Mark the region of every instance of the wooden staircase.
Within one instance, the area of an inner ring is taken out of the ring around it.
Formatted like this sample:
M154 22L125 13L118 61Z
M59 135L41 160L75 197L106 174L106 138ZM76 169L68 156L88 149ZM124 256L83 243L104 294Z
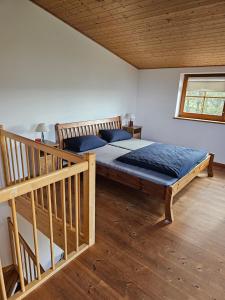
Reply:
M19 282L19 274L17 270L15 265L12 264L3 268L3 273L5 284L6 289L6 293L8 298L12 296L13 292L15 292L16 289Z

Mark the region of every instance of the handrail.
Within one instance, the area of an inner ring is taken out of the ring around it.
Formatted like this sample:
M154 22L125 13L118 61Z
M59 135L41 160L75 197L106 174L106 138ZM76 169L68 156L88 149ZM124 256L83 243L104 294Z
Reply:
M7 187L4 189L0 190L0 204L13 198L15 198L25 194L29 193L34 190L36 190L51 184L62 180L69 177L73 176L74 174L81 173L88 170L88 162L81 162L81 163L67 167L57 171L44 175L39 176L23 182Z

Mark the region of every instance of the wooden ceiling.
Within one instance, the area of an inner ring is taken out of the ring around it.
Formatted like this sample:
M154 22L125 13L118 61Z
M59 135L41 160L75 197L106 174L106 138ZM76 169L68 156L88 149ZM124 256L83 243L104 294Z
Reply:
M30 0L92 39L131 64L140 69L154 68L177 67L206 66L225 65L225 0L129 0Z

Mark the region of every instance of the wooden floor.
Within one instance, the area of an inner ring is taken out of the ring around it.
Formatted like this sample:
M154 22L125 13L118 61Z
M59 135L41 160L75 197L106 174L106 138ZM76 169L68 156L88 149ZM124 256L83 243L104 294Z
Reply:
M186 189L176 196L177 201L174 206L175 222L166 226L161 222L163 209L157 200L153 200L139 192L104 179L98 178L96 205L96 245L91 248L77 260L71 263L29 296L26 300L52 299L56 300L61 299L65 300L78 299L150 299L157 300L161 299L180 300L202 299L225 300L225 169L217 169L214 178L201 177L194 180Z

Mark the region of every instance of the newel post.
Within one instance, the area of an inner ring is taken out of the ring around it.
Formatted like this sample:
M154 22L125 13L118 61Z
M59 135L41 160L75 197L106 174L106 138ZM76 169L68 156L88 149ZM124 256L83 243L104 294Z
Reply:
M83 173L83 193L84 215L84 236L85 242L91 246L95 243L95 197L96 175L96 157L95 153L87 153L83 156L86 158L84 159L88 161L88 170Z

